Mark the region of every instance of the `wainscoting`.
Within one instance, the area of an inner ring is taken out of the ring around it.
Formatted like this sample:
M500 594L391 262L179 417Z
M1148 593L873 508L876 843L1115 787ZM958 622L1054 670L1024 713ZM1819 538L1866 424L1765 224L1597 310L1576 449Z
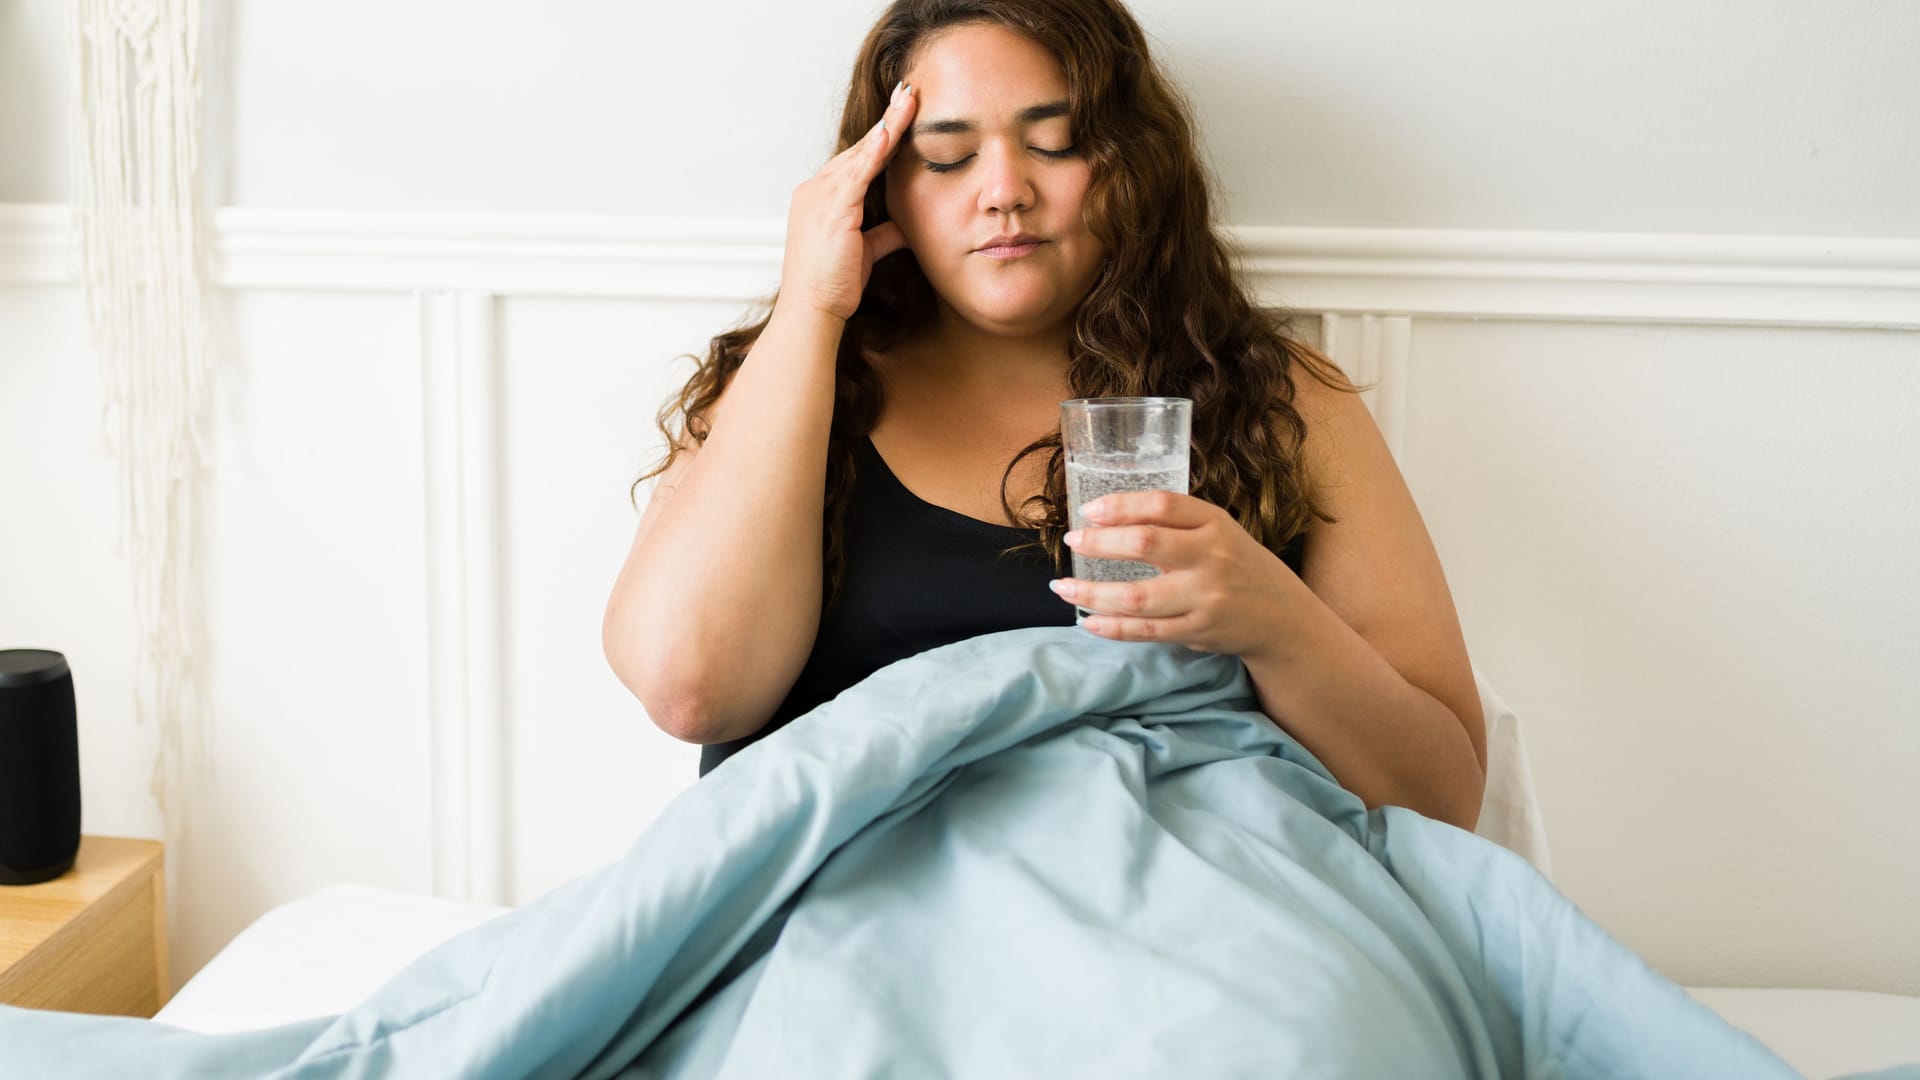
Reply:
M1301 312L1300 329L1373 390L1367 399L1440 548L1474 659L1526 724L1561 889L1670 976L1693 985L1839 986L1920 994L1920 868L1904 826L1920 812L1909 778L1920 771L1920 572L1920 442L1906 413L1920 392L1920 241L1252 228L1231 234L1261 300ZM599 615L633 532L628 486L660 453L654 415L711 335L736 324L779 282L781 222L575 217L369 215L222 209L212 223L222 342L205 518L215 740L169 860L178 981L267 906L344 878L479 901L521 903L612 858L694 777L697 751L655 730L600 656ZM61 207L0 205L0 444L14 485L0 543L0 579L0 632L9 642L68 650L82 693L88 831L160 835L145 789L154 736L132 719L128 572L111 544L117 513L112 461L97 443L98 390Z

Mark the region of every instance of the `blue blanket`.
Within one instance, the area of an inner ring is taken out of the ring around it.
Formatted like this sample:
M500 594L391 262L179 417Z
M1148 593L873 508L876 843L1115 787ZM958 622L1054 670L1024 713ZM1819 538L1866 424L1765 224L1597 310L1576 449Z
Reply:
M1517 856L1469 833L1392 806L1370 812L1307 751L1261 714L1241 662L1176 646L1115 643L1071 628L1035 628L977 637L893 664L739 754L676 799L620 860L441 945L348 1013L252 1032L204 1036L150 1021L0 1008L0 1073L9 1078L628 1077L1626 1077L1796 1077L1795 1071L1617 944Z

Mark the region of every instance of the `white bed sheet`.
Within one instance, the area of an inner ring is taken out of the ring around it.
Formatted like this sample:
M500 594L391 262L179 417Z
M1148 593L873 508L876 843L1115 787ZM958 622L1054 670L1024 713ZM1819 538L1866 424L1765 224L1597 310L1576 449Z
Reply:
M351 883L336 883L270 909L241 931L174 994L153 1019L192 1030L211 1033L261 1028L314 1016L339 1014L360 1003L412 961L441 943L511 908L474 904Z
M466 903L349 883L338 883L271 909L247 927L178 991L154 1019L203 1033L244 1030L347 1011L433 946L509 909ZM1851 991L1804 989L1688 988L1688 992L1737 1026L1751 1032L1803 1073L1819 1079L1920 1061L1920 997Z

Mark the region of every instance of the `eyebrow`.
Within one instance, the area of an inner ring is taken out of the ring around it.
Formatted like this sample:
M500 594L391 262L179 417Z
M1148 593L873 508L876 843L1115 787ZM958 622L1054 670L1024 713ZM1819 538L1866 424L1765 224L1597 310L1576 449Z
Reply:
M978 130L979 125L975 121L964 119L942 119L914 125L908 133L913 136L970 133ZM1016 122L1022 125L1070 115L1069 103L1063 100L1025 107L1016 114Z

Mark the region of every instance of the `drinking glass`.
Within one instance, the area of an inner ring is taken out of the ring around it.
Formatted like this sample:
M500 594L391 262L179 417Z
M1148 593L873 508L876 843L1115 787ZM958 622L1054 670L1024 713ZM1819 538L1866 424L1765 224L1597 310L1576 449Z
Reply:
M1172 397L1109 397L1063 400L1061 430L1066 462L1066 491L1071 529L1090 527L1081 509L1086 502L1111 493L1163 489L1186 495L1189 491L1191 399ZM1072 552L1073 577L1088 581L1128 581L1155 577L1160 572L1148 563L1130 560L1091 558ZM1076 626L1095 612L1076 605Z

